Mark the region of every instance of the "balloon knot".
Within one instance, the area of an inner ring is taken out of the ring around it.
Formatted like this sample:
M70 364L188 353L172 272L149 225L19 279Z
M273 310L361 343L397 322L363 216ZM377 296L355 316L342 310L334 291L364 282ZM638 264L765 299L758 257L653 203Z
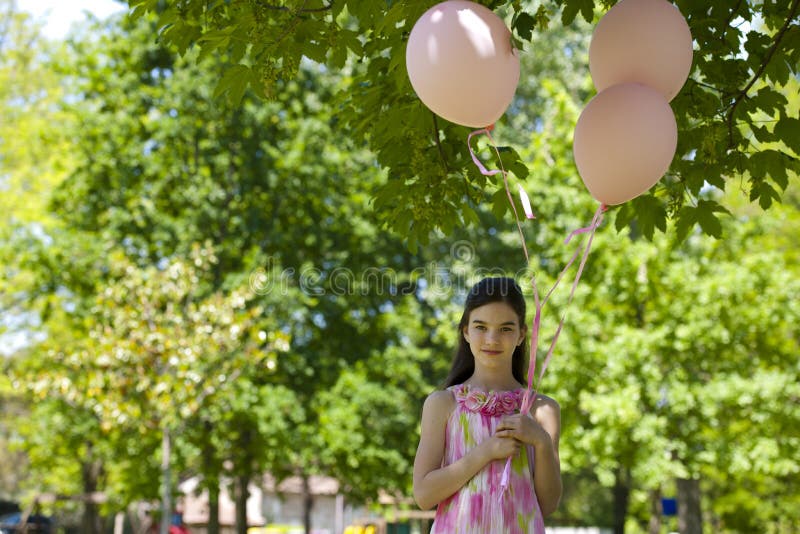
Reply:
M490 124L484 129L488 132L492 132L494 130L495 126L495 124Z
M604 213L608 210L608 206L604 203L601 203L600 208L603 213Z

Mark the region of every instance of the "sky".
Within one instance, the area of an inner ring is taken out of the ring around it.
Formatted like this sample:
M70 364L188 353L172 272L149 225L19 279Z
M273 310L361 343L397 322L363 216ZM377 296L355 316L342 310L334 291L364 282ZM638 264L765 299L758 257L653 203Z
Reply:
M19 10L26 11L32 14L38 19L45 20L44 33L47 37L54 39L64 38L73 23L85 20L87 11L102 19L107 17L114 13L127 10L127 2L121 2L114 0L17 0L17 6Z

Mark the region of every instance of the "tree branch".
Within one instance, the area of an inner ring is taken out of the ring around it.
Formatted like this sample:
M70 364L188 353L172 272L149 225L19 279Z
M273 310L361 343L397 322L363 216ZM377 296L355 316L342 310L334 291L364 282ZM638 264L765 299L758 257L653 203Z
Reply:
M291 10L292 14L293 14L291 22L286 28L283 32L272 44L273 47L277 46L283 39L293 31L301 19L300 14L306 9L302 7L297 10ZM280 8L280 6L264 6L264 7L276 9ZM289 11L289 8L284 7L280 10ZM308 0L304 0L303 5L304 6L307 4Z
M721 34L721 38L724 43L726 32L735 17L737 12L741 6L742 0L738 0L736 6L732 9L730 14L728 18L725 22L722 28Z
M733 119L736 108L747 97L747 93L762 75L773 56L777 50L786 32L790 26L797 13L800 4L800 0L794 0L790 8L786 21L775 36L773 43L764 58L759 68L747 84L734 99L733 103L727 114L727 119L729 135L729 141L728 148L730 149L734 147L733 136Z
M288 7L284 6L279 6L262 4L261 7L272 10L289 12L290 10L296 14L303 13L312 13L328 11L332 9L334 3L332 0L328 5L321 8L302 8L298 10L292 10Z
M435 113L431 112L433 120L434 130L434 136L440 156L441 157L445 172L445 174L449 174L450 170L447 160L444 153L443 148L440 141L438 121Z

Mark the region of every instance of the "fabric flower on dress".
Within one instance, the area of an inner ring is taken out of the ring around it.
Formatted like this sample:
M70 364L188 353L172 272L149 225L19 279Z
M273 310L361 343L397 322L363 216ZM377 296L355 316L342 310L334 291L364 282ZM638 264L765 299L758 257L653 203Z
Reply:
M510 415L516 412L520 407L523 390L505 391L494 392L496 391L485 392L481 390L471 388L465 384L461 384L455 391L457 399L467 410L489 416Z
M464 391L465 394L463 398L464 406L469 410L475 412L480 412L487 402L487 396L484 392L477 390L473 390L469 391Z

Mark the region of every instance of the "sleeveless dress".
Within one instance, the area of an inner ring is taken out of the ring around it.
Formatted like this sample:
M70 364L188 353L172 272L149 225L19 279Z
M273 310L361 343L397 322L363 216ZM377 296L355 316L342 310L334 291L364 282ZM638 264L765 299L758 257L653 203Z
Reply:
M544 534L546 530L533 485L534 451L533 446L523 446L512 461L508 487L504 493L500 485L507 459L491 461L452 496L439 503L430 534L521 534L525 533ZM447 422L443 466L448 465L458 460L478 444L492 436L503 416L518 413L525 390L485 392L464 384L448 387L456 399L456 406Z

